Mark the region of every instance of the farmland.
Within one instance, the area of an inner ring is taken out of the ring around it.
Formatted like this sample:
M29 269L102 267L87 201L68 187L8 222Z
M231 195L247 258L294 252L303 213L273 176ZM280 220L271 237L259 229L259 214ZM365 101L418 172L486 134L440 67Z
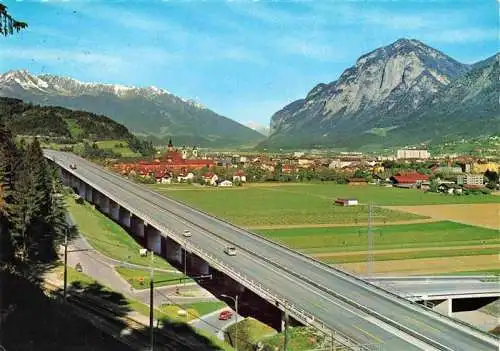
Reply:
M484 259L498 252L500 243L499 232L485 222L496 220L485 214L497 212L500 197L488 195L450 196L413 190L368 186L356 187L327 183L292 184L266 183L227 189L181 185L168 186L156 185L150 186L159 192L259 233L291 248L313 256L327 263L338 264L357 271L365 268L368 242L367 236L368 202L373 202L372 215L374 246L374 257L383 271L391 272L390 265L396 273L399 268L411 273L412 263L422 262L414 266L416 271L450 272L459 270L471 271L494 268L494 262ZM360 206L342 207L333 205L333 200L341 197L356 198L360 201ZM447 261L437 268L425 267L425 263L437 258ZM459 218L451 216L452 208L462 208ZM475 219L467 222L470 215L475 213ZM478 263L477 267L472 263L477 257Z

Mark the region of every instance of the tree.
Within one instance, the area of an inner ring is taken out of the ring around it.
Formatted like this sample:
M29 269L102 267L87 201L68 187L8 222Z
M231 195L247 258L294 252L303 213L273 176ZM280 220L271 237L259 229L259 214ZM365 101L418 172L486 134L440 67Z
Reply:
M0 34L6 36L14 34L14 31L18 32L22 29L29 27L27 23L15 20L8 12L6 6L0 3Z

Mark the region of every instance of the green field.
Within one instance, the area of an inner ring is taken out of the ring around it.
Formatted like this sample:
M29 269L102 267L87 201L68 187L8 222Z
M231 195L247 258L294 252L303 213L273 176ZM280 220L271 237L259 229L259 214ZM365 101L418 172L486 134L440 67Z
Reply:
M96 142L96 143L100 149L109 149L117 153L121 154L122 157L138 157L142 156L140 154L133 151L128 147L128 145L127 141L119 140L107 140L105 141L100 141Z
M66 201L69 212L77 225L79 230L88 241L93 248L107 256L118 260L144 266L149 266L151 261L149 257L140 257L139 251L142 247L119 225L110 219L86 202L83 204L76 204L74 200L71 196L67 196ZM163 257L155 256L154 263L154 267L165 269L174 269Z
M386 226L380 226L372 228L375 249L442 247L472 245L480 245L484 239L489 244L500 243L500 239L496 230L468 225L447 221L416 224L406 224ZM304 228L261 230L257 231L269 238L293 248L309 253L359 251L367 249L368 241L368 227L332 227L330 228Z
M445 257L468 256L498 254L498 249L489 249L485 248L476 250L466 249L438 250L427 251L424 249L421 251L405 253L398 253L378 254L375 250L374 255L374 261L403 260L417 259L426 258ZM334 264L347 263L362 262L367 260L367 254L361 254L359 255L340 256L332 257L323 257L320 259L324 262Z
M199 302L188 304L182 305L182 307L188 309L190 308L196 310L200 316L216 311L227 306L224 302L220 301L202 301L204 302Z
M407 189L388 188L377 186L367 186L357 187L328 183L314 183L308 184L279 185L275 186L255 185L226 189L219 188L186 186L182 187L165 185L152 185L151 188L159 192L242 226L318 224L355 223L366 223L368 215L368 208L367 203L371 202L375 205L373 211L373 221L378 222L384 222L403 221L424 218L413 214L386 209L376 206L469 203L500 203L500 197L491 195L450 196L433 193L425 193L417 190ZM350 207L337 206L332 203L335 199L345 197L358 199L362 205Z
M147 270L124 268L126 267L115 267L116 271L126 280L130 283L133 288L138 289L144 289L149 288L150 280L150 272ZM159 287L160 286L173 285L182 283L184 275L176 273L169 273L158 271L154 271L154 278L155 286ZM189 282L191 281L188 277L185 282Z
M209 213L226 219L238 225L244 226L306 224L355 223L366 223L368 216L368 205L345 207L332 204L336 196L328 195L328 187L324 188L322 194L317 186L291 186L261 188L255 187L244 189L227 189L201 188L206 190L163 190L168 188L155 186L154 189L174 198L190 204ZM423 217L408 213L391 210L379 207L373 207L373 220L383 222L418 219ZM309 195L306 190L317 190Z

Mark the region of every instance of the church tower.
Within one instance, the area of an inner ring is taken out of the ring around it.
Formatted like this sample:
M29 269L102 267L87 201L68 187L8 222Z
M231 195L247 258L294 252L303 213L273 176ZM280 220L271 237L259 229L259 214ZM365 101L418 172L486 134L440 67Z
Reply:
M172 140L170 137L168 145L168 152L172 152L173 151L173 147Z

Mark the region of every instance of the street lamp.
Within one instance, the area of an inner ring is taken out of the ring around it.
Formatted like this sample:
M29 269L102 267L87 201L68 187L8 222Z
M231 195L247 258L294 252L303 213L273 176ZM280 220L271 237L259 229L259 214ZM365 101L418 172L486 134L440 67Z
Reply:
M234 303L235 304L236 318L235 337L235 343L234 347L235 351L237 351L238 343L238 295L235 295L235 297L230 296L225 294L221 294L221 297L223 297L231 299Z

